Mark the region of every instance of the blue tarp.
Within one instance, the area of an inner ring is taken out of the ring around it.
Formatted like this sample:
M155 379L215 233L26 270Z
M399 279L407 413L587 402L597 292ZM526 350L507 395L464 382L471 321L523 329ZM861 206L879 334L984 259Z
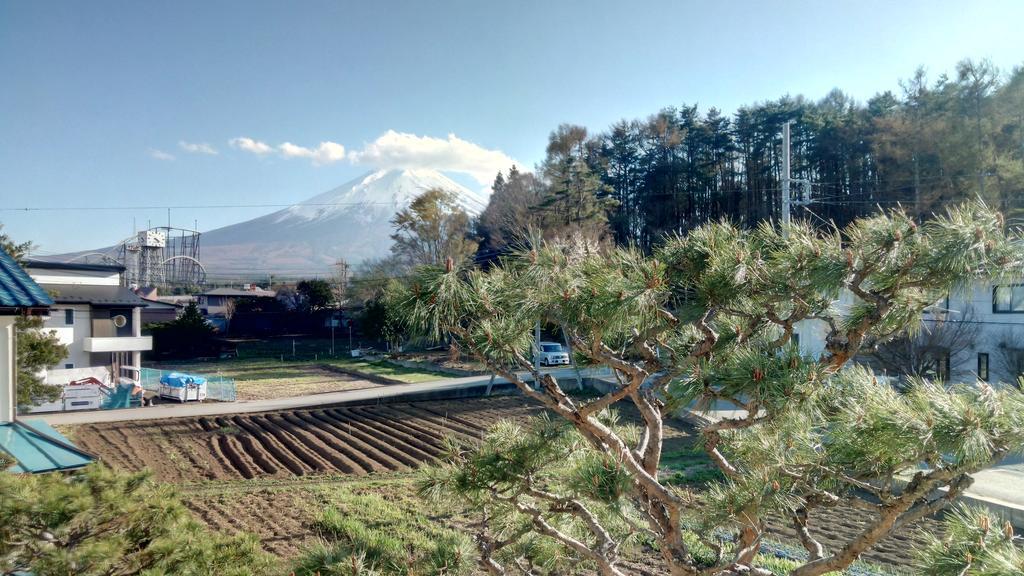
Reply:
M7 453L18 462L6 471L20 473L37 473L68 470L79 468L92 462L93 458L83 451L79 450L58 432L41 420L30 420L0 423L0 451Z
M187 374L172 372L172 373L165 375L160 378L160 383L170 386L179 388L194 384L199 385L206 383L206 379L198 376L192 376Z

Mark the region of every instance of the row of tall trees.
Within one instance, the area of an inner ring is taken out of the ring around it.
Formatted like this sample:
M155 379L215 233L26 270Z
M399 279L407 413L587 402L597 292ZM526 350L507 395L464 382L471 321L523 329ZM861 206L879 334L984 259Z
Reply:
M900 204L917 217L926 217L952 201L979 196L1012 218L1024 215L1024 68L1002 75L991 63L965 60L957 65L955 75L929 80L922 69L901 83L901 91L881 93L861 104L837 89L818 101L790 96L742 107L732 117L715 108L702 112L694 105L666 108L644 120L622 120L596 136L579 126L563 125L551 133L546 157L534 175L514 169L497 177L490 205L480 217L479 232L484 250L499 250L514 242L519 232L529 225L551 238L576 232L650 249L663 235L684 232L702 223L725 218L745 227L779 217L782 183L781 133L784 122L792 121L792 177L810 185L793 184L794 197L807 193L808 205L794 208L794 215L842 226L860 216Z

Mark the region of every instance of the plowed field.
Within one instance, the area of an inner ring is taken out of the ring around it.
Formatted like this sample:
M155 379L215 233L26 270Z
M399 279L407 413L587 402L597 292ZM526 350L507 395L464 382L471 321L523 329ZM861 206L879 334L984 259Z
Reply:
M434 460L441 454L445 436L469 440L478 438L487 427L500 419L523 419L540 411L536 406L517 396L472 400L425 402L300 410L272 413L83 425L73 433L78 444L115 468L132 471L148 468L161 480L175 482L305 476L330 474L362 475L373 472L404 471Z
M258 534L266 550L282 557L290 558L319 537L310 527L317 510L339 493L385 494L387 500L410 510L426 505L415 497L409 474L401 474L436 460L443 450L444 437L474 440L500 419L524 420L543 411L534 403L517 396L308 409L271 413L83 425L73 429L74 441L115 468L128 471L151 469L158 479L184 486L185 502L209 526L230 531L246 530ZM836 547L864 527L869 515L861 510L841 505L821 512L812 521L812 532L827 546ZM909 564L917 530L937 531L936 521L929 519L884 540L864 558L878 563L901 566ZM692 442L695 432L683 422L666 421L665 453L682 450ZM793 542L795 534L787 523L771 517L768 528L778 537ZM627 409L621 414L627 419L639 417ZM440 521L454 522L456 518L436 518ZM421 510L436 517L434 511Z

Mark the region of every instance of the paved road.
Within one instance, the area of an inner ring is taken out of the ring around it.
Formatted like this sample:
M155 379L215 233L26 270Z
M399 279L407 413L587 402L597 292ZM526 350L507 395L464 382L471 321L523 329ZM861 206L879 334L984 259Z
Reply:
M51 425L63 425L203 416L275 411L393 397L407 394L450 390L485 385L491 380L489 375L445 379L418 383L378 385L367 382L368 388L282 398L234 402L214 402L181 404L169 403L143 408L51 413L38 413L26 415L25 419L40 419ZM575 371L568 369L544 370L553 374L560 379L575 378ZM494 384L508 383L504 378L496 378ZM531 379L527 373L519 376L527 381Z
M32 414L25 418L40 419L51 425L60 425L159 419L181 417L204 416L274 411L333 404L344 402L386 398L411 393L450 390L487 384L490 376L472 376L408 384L375 385L368 382L368 388L315 394L303 396L235 402L213 402L178 404L165 403L143 408Z

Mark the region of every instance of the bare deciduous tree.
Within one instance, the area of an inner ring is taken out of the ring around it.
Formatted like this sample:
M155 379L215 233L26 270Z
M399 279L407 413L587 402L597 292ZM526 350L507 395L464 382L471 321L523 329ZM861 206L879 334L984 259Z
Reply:
M970 373L957 368L964 365L978 337L980 326L976 321L973 306L960 311L940 309L933 306L925 316L920 326L911 326L898 337L878 345L869 355L887 372L904 377L920 377L953 381L968 377Z

